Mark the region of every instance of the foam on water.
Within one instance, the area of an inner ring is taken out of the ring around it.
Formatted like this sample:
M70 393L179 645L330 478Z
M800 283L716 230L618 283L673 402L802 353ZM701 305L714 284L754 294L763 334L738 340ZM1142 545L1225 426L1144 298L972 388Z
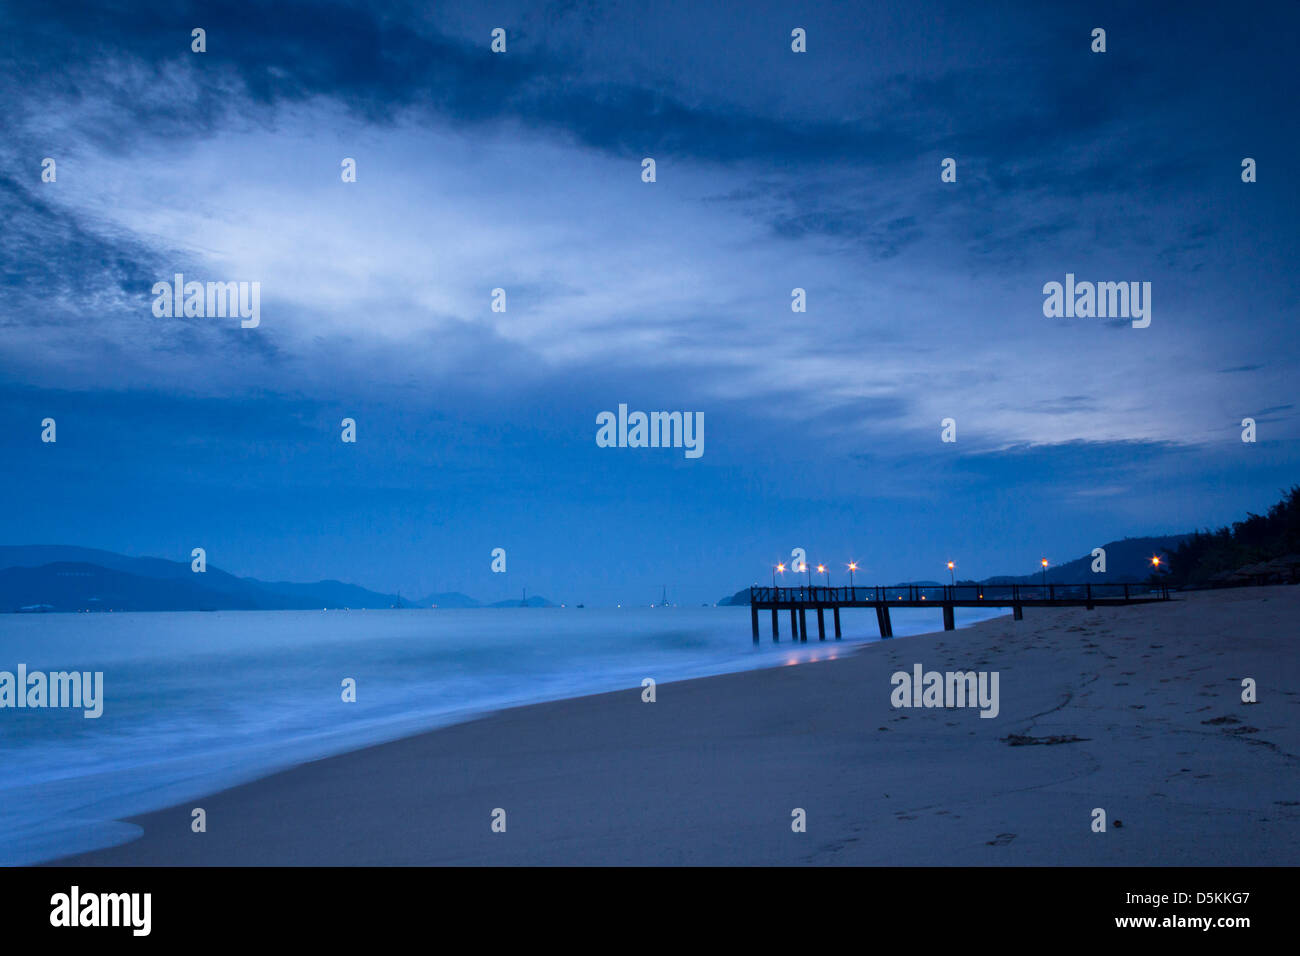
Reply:
M0 865L33 862L129 840L140 831L120 819L201 796L300 762L471 718L503 707L627 688L638 688L646 676L661 682L838 656L864 638L797 644L789 642L788 615L782 615L783 642L771 643L764 613L761 643L751 644L749 614L742 608L516 609L0 615L0 669L104 671L104 711L99 719L84 719L80 709L0 709ZM942 627L935 612L895 610L895 634L920 633ZM845 633L868 634L875 628L873 611L843 611ZM357 679L357 703L342 703L340 684L346 676ZM958 611L962 624L995 616L996 611Z

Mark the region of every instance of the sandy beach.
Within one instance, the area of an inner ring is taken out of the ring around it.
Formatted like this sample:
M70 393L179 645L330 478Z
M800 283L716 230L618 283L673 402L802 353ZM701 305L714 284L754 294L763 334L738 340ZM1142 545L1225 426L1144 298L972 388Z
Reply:
M142 834L131 843L58 861L78 865L763 865L1234 865L1295 864L1300 858L1300 586L1185 593L1171 603L1119 608L1026 610L1023 622L1003 617L965 629L887 640L853 649L828 641L820 662L658 685L656 703L643 703L641 688L514 709L399 741L303 765L252 783L131 820ZM999 715L986 720L976 708L893 708L891 673L926 670L998 672ZM207 810L207 833L190 832L192 808ZM1258 703L1242 703L1242 678L1256 680ZM1107 832L1092 832L1094 807L1106 810ZM790 828L794 808L806 810L806 833ZM492 832L495 808L506 810L506 832Z

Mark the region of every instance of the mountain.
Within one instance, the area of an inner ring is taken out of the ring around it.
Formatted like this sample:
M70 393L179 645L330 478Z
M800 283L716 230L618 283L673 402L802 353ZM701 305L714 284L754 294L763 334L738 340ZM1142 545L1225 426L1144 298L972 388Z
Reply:
M723 597L717 602L718 606L749 606L750 602L750 588L745 588L728 597Z
M1106 572L1091 572L1094 556L1090 554L1059 565L1049 565L1047 572L1047 583L1066 583L1145 582L1152 573L1151 556L1160 555L1167 563L1169 555L1192 537L1191 533L1167 536L1128 538L1109 542L1102 546L1106 553ZM1040 571L1019 576L999 575L976 582L960 580L959 584L1038 584L1043 582L1043 575ZM750 606L749 587L719 601L719 606ZM888 586L893 587L912 585L925 586L938 586L948 582L930 581L910 581ZM858 586L871 586L874 582L864 581ZM845 582L838 582L836 586L847 586Z
M1059 565L1049 565L1046 577L1047 583L1069 583L1142 582L1147 580L1153 572L1151 557L1159 554L1167 563L1169 554L1191 536L1186 534L1167 536L1130 538L1109 542L1102 546L1106 557L1106 571L1093 573L1091 568L1095 558L1090 554ZM985 579L983 584L1037 584L1043 582L1043 573L1039 571L1019 576L998 576Z
M30 546L0 546L0 612L40 606L52 611L275 610L339 608L478 608L486 605L460 592L435 593L415 602L334 580L305 583L279 581L265 582L249 577L237 577L210 565L201 574L193 571L189 562L147 557L132 557L103 550L71 546L38 545ZM543 597L529 597L528 607L555 607ZM519 607L519 600L506 600L486 607Z
M57 562L34 568L12 567L0 570L0 609L10 610L33 605L45 605L55 611L101 610L138 611L232 609L266 609L275 605L252 593L234 594L206 587L196 581L171 578L151 578L83 562Z
M267 582L235 576L209 565L204 573L194 573L189 563L155 558L136 558L96 549L66 546L0 546L0 611L35 605L50 605L55 610L161 610L387 608L397 604L397 598L333 580L311 583Z
M239 580L247 582L268 593L303 602L305 607L322 608L391 608L399 605L398 595L381 594L358 586L332 580L325 580L313 583L270 582L266 583L247 578ZM411 605L404 598L399 606L407 607Z

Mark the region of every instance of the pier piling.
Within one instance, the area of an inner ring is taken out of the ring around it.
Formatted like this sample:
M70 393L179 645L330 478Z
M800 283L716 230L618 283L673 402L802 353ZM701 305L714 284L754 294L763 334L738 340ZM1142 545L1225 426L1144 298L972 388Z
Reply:
M880 636L882 639L892 637L892 625L888 606L881 604L876 607Z

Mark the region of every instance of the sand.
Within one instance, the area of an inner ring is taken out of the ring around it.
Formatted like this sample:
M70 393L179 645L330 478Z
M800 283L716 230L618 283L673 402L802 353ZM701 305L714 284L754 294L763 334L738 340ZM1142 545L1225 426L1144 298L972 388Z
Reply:
M143 835L131 843L59 861L77 865L478 865L482 864L1211 865L1295 864L1300 858L1300 586L1189 593L1171 603L1122 608L1026 610L1023 622L1002 618L957 631L898 638L853 648L828 641L821 662L659 685L656 703L643 703L639 688L504 711L470 722L305 765L135 820ZM890 675L919 663L927 670L986 670L999 672L1000 715L986 720L977 709L894 709ZM191 808L207 811L207 833L190 832ZM1257 681L1258 704L1240 700L1244 676ZM1012 746L1011 736L1082 740ZM1107 832L1092 832L1094 807L1107 811ZM504 834L490 829L495 808L506 810ZM806 811L806 832L791 831L795 808Z

